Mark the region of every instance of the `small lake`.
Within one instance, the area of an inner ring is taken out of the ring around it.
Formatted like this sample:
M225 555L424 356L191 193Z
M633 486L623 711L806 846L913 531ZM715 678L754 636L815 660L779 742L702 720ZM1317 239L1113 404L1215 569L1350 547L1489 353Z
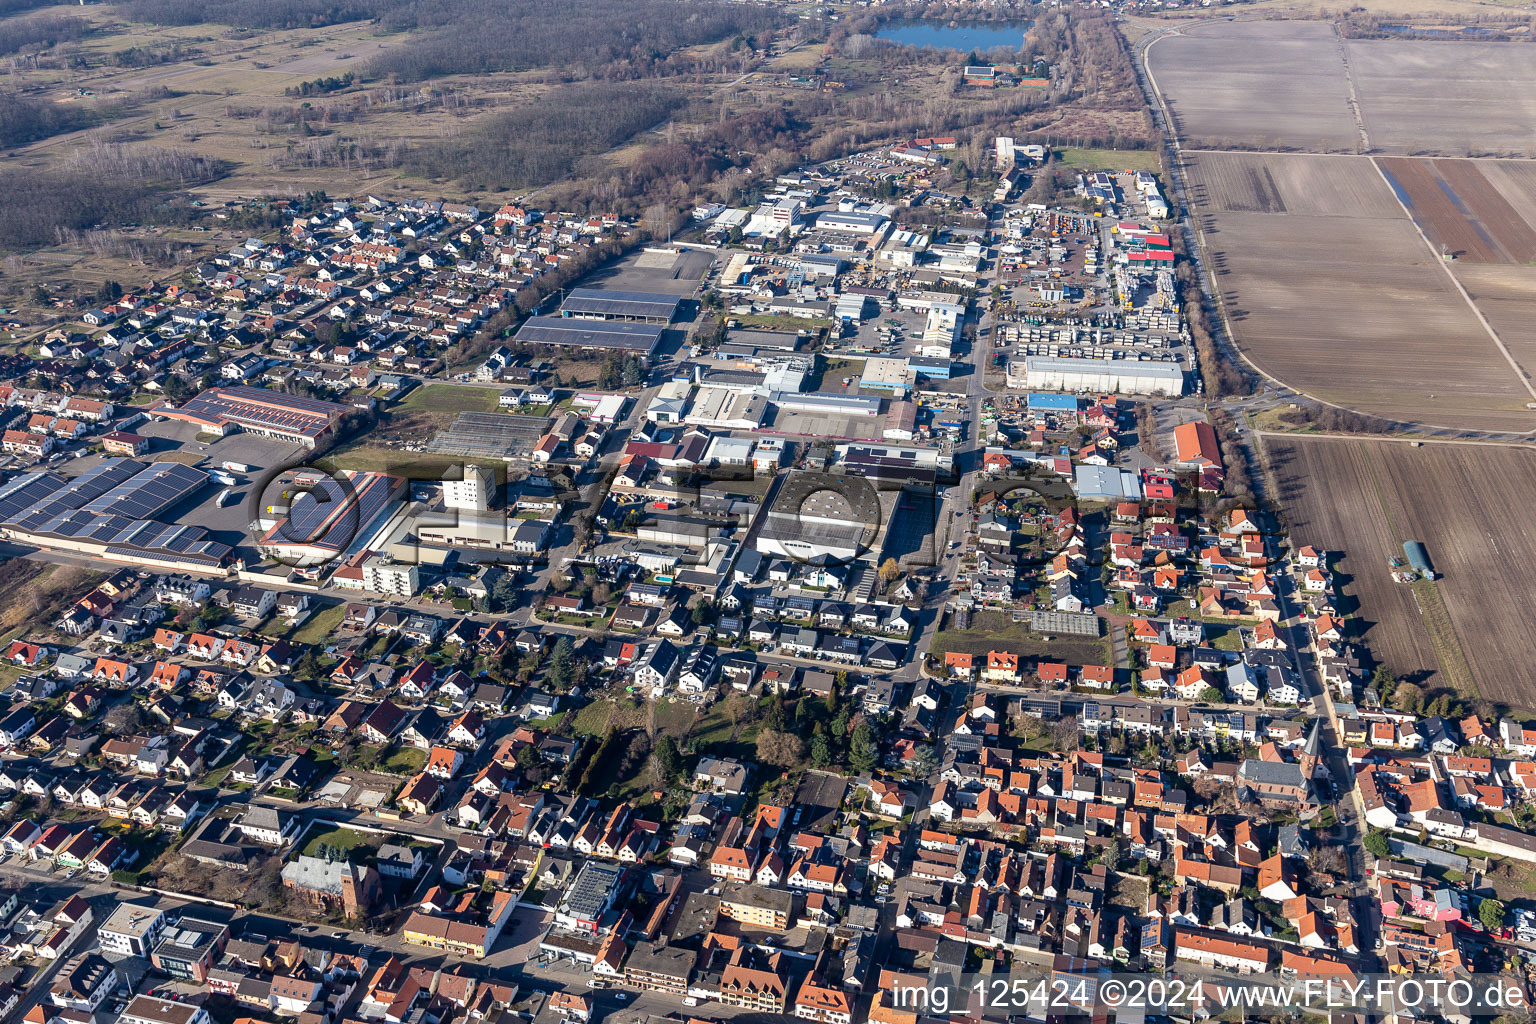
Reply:
M928 49L950 49L965 52L975 51L982 52L998 47L1021 50L1023 34L1033 25L1032 21L958 23L952 26L941 21L898 21L888 25L875 34L877 39Z

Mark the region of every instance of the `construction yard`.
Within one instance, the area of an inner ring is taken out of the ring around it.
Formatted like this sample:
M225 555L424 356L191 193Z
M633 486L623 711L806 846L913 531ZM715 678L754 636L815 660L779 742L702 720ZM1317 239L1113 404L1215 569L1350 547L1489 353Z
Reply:
M1344 553L1338 567L1343 579L1344 609L1353 613L1353 630L1395 674L1431 690L1447 686L1522 710L1536 709L1536 637L1525 625L1530 565L1536 557L1536 534L1518 511L1536 500L1536 447L1428 442L1417 448L1407 441L1261 434L1277 478L1291 539L1297 546L1309 544ZM1392 580L1386 560L1401 556L1405 540L1421 540L1441 577L1435 582L1404 585Z

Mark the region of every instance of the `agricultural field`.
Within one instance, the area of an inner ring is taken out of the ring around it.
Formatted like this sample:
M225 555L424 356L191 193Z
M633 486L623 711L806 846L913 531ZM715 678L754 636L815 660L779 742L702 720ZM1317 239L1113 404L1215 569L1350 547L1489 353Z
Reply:
M1335 29L1325 22L1282 22L1236 22L1198 25L1158 40L1146 50L1151 73L1170 110L1177 131L1186 145L1201 148L1295 149L1320 152L1357 152L1361 137L1348 102L1348 79Z
M1193 147L1471 156L1536 156L1536 60L1526 44L1449 40L1341 39L1332 24L1315 21L1202 23L1157 41L1147 50L1152 73L1171 110L1182 140Z
M1536 371L1536 266L1526 265L1516 266L1458 264L1452 266L1452 272L1515 359L1528 374Z
M1186 153L1186 166L1210 259L1239 346L1265 372L1316 397L1374 415L1458 428L1529 429L1531 394L1456 287L1447 269L1408 217L1369 158L1286 154Z
M1483 174L1483 162L1460 159L1383 158L1376 161L1402 202L1431 243L1457 260L1474 263L1528 264L1536 260L1536 226L1531 221L1534 195L1528 195L1513 202Z
M1403 441L1264 434L1263 441L1277 476L1291 539L1295 545L1312 544L1344 553L1339 567L1345 579L1346 610L1357 605L1355 628L1379 660L1401 677L1431 689L1448 686L1521 709L1536 708L1536 638L1524 624L1529 566L1536 557L1536 534L1523 516L1509 514L1536 501L1536 449L1525 446L1427 443L1418 449ZM1408 586L1392 582L1386 564L1410 538L1424 543L1441 579L1435 583Z
M1526 43L1460 41L1371 39L1348 41L1350 67L1371 145L1375 151L1473 156L1536 155L1536 55Z
M1265 213L1320 217L1391 218L1401 215L1401 208L1370 161L1350 156L1324 156L1293 154L1199 153L1185 155L1193 201L1200 209L1217 212Z

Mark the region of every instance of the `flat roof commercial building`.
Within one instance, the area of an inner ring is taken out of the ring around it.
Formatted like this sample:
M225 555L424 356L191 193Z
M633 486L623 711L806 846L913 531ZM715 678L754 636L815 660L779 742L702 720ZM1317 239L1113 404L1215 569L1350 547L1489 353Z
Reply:
M638 292L582 287L571 290L560 307L561 316L566 317L622 321L633 321L664 325L674 321L682 301L681 297L660 293Z
M851 562L870 550L879 534L882 516L878 495L869 485L845 486L818 473L792 472L779 488L756 541L756 549L763 554L814 564L830 564Z
M652 320L608 320L577 317L534 316L526 320L516 335L516 340L523 343L632 353L649 358L653 355L667 327L666 323Z
M781 409L787 411L834 415L876 416L880 414L883 401L880 397L825 393L797 393L776 391L769 394L769 402Z
M595 933L599 930L603 916L613 904L624 876L624 867L589 859L581 867L557 908L556 925L580 932Z
M240 385L215 387L206 390L177 408L160 408L153 414L192 423L207 432L225 435L237 429L314 448L332 433L342 416L350 410L348 406L302 396L274 393L263 388Z
M71 482L53 474L28 474L0 492L0 536L44 548L76 552L107 560L221 574L234 551L230 546L210 539L207 531L197 527L157 522L150 518L180 503L210 482L202 471L174 463L145 464L127 458L107 459Z
M317 473L296 474L291 485L297 492L290 508L261 538L257 546L265 554L304 564L320 564L355 553L374 531L374 526L382 516L396 508L405 491L405 481L382 473L350 472L341 479Z
M687 424L728 429L755 430L760 427L767 413L767 400L760 395L747 391L737 391L720 388L703 388L684 420Z
M906 394L909 383L908 362L903 358L873 357L866 359L859 381L859 387L889 392L899 397Z
M1185 376L1182 367L1176 362L1158 361L1092 359L1039 356L1028 356L1022 361L1013 361L1008 368L1007 383L1010 388L1075 392L1132 394L1183 395L1185 388Z

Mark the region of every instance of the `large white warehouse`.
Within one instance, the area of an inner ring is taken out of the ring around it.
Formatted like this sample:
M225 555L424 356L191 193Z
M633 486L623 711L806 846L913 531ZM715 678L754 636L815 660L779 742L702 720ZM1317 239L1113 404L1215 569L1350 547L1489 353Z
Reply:
M1031 356L1009 363L1007 385L1015 389L1078 392L1098 392L1134 395L1143 394L1178 396L1185 392L1185 374L1180 364L1171 362L1090 359L1038 356Z

